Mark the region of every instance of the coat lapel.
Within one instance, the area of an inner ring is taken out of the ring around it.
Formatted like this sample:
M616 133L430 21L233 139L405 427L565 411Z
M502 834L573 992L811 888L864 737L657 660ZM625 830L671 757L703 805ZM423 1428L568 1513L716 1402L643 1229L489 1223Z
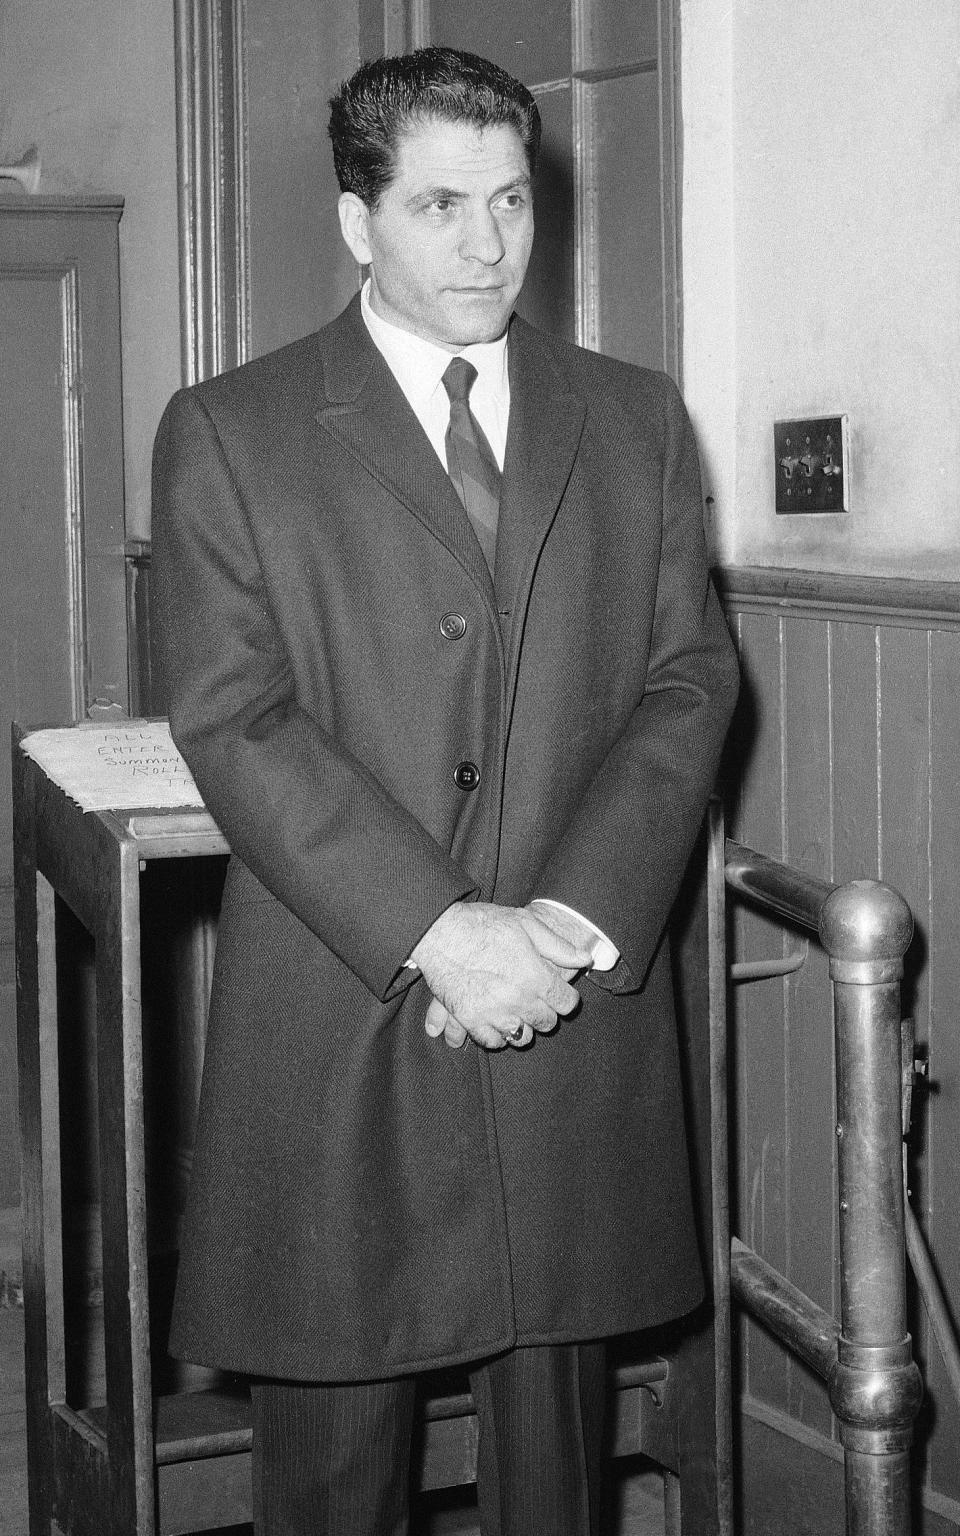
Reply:
M324 373L324 397L316 414L320 428L338 441L375 478L392 492L452 553L492 602L492 581L480 547L447 474L389 368L370 337L361 315L359 296L321 336Z
M363 323L358 296L321 336L325 391L317 412L317 422L434 533L492 602L493 584L483 556L447 474ZM500 608L513 620L526 601L539 550L554 520L578 451L585 413L583 400L572 392L534 330L516 316L511 325L509 352L511 402L498 531L495 584Z
M511 403L507 445L502 486L496 562L496 587L501 607L510 610L514 628L527 599L539 551L554 521L577 455L585 416L585 402L573 393L533 329L516 317L511 326L509 349Z

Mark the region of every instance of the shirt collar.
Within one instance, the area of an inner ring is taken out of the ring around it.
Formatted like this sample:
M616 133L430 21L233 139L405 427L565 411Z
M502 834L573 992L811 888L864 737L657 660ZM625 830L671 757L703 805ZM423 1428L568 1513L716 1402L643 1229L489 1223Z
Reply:
M374 311L369 299L370 281L368 277L361 291L361 312L369 333L411 402L418 398L425 402L433 395L453 355L439 346L385 320ZM468 359L478 371L478 384L496 393L506 393L508 389L507 358L507 332L493 342L469 344L457 353Z

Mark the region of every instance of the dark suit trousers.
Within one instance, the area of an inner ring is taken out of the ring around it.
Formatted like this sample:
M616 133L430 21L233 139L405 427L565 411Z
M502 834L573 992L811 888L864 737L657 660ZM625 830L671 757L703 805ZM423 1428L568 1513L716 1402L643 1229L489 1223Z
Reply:
M253 1390L254 1529L257 1536L404 1536L407 1531L415 1378L334 1386L276 1382L254 1384ZM479 1421L478 1498L482 1536L597 1536L600 1519L605 1390L605 1352L603 1343L519 1349L472 1367L468 1373Z

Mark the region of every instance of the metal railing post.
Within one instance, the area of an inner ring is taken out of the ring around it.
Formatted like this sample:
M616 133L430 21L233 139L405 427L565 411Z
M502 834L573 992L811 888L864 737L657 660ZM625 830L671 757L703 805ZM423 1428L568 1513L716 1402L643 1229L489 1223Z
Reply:
M908 904L889 886L865 879L836 886L728 840L725 846L725 886L763 910L818 933L829 962L834 1001L841 1299L839 1324L742 1242L732 1240L731 1290L740 1305L826 1380L844 1451L847 1536L909 1536L911 1528L910 1446L923 1388L906 1323L905 1213L902 1168L903 1120L900 989L904 957L914 929ZM785 974L783 958L770 963L752 962L734 980Z
M923 1390L907 1330L902 1165L900 978L914 923L908 906L894 890L871 881L854 881L833 890L824 904L818 925L834 988L841 1291L841 1326L837 1362L830 1374L829 1389L844 1448L848 1536L901 1536L910 1529L910 1444Z

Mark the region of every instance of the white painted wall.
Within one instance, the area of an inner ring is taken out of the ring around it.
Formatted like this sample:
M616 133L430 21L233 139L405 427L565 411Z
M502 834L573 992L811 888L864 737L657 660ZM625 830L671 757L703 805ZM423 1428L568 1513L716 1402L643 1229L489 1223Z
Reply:
M723 562L960 580L960 5L948 0L682 0L684 387L701 440L718 554ZM845 412L851 417L852 511L846 516L777 517L773 511L773 419Z
M13 161L34 141L44 162L40 192L51 194L117 193L126 201L120 228L127 534L133 538L149 535L149 480L152 439L165 402L180 381L173 15L172 0L79 0L68 6L60 0L0 0L0 162Z

